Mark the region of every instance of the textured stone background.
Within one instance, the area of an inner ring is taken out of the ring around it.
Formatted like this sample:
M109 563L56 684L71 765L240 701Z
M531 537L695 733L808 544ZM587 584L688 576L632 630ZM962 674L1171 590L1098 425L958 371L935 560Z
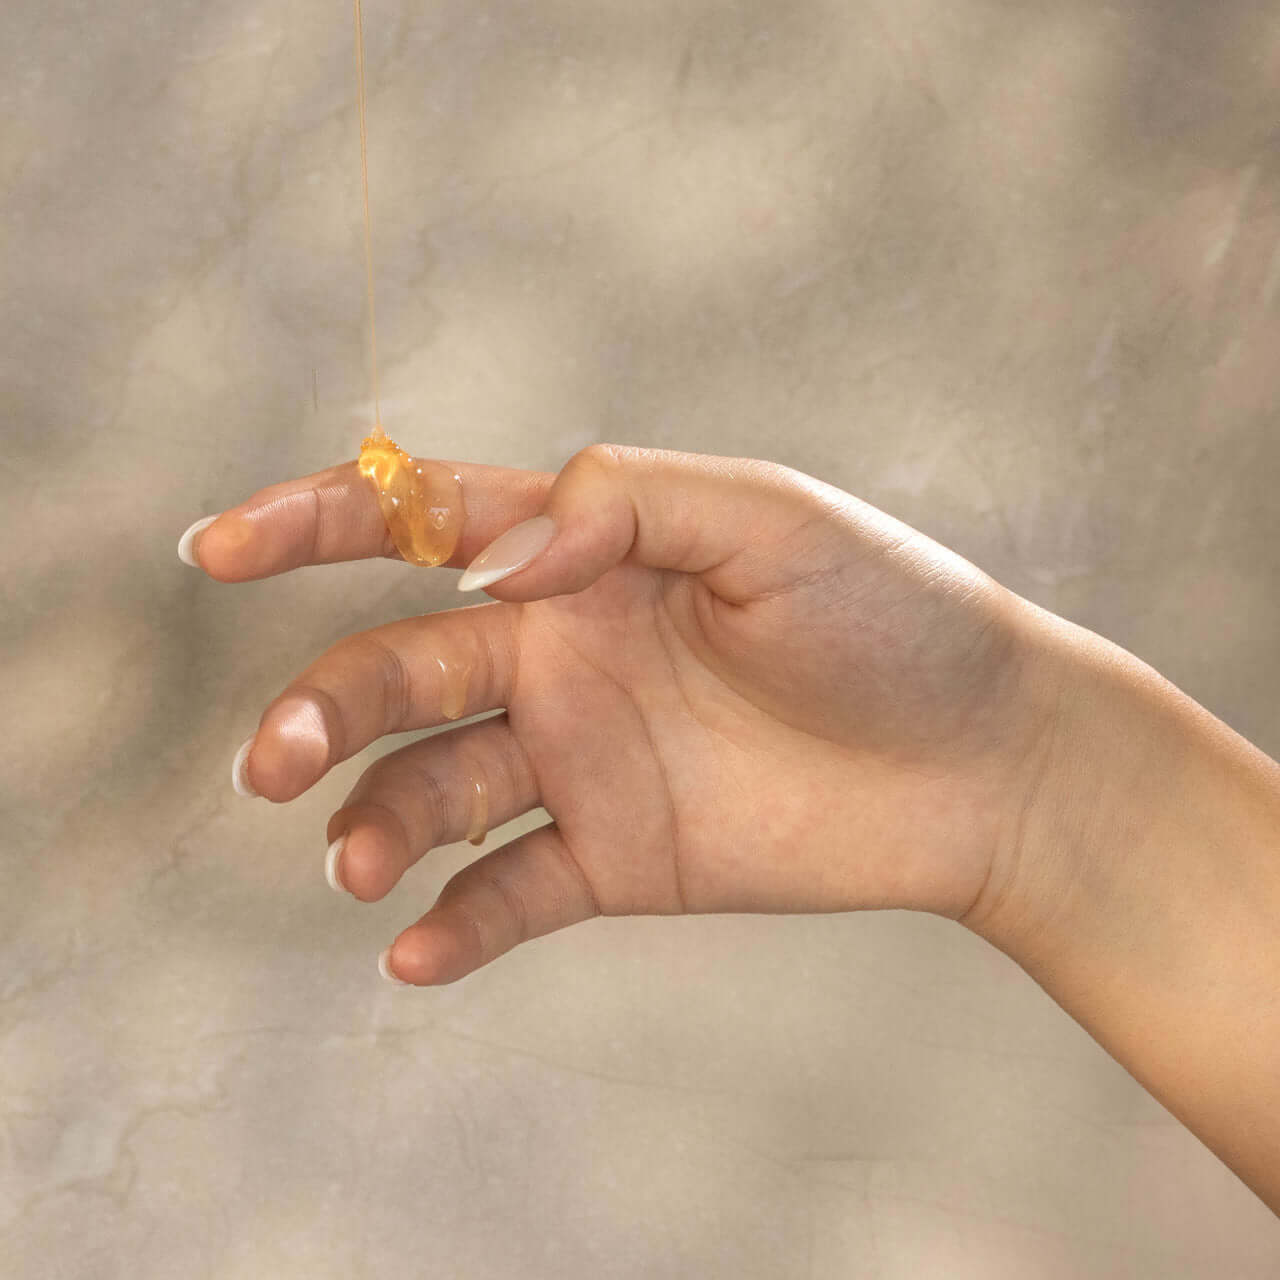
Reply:
M1 560L0 1253L13 1280L201 1277L725 1278L1273 1277L1280 1268L1280 1227L1255 1198L1004 957L944 919L906 914L603 920L530 944L454 986L418 992L383 985L374 957L471 852L440 850L376 907L339 899L322 881L323 823L361 767L351 763L287 809L237 800L227 781L231 755L290 674L346 632L451 601L451 579L387 563L312 569L279 581L223 587L178 564L173 545L185 525L270 483L353 455L367 415L351 18L343 0L6 0L0 11ZM416 452L553 469L592 439L775 458L843 486L953 546L1016 590L1129 646L1271 754L1280 751L1276 674L1280 351L1280 15L1274 3L1192 0L367 0L372 178L387 425Z

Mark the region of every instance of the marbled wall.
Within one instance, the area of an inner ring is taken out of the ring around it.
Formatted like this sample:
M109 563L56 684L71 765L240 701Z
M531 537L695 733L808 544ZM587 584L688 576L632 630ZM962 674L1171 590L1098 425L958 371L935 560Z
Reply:
M173 544L187 524L268 484L353 455L368 415L351 24L345 1L5 0L0 14L0 421L4 425L0 738L0 1271L11 1280L415 1276L476 1279L1274 1277L1280 1270L1280 1224L1006 958L946 920L909 914L605 919L529 944L452 987L390 988L375 957L473 851L438 850L374 907L332 894L321 875L325 821L361 767L353 762L285 809L233 796L227 766L268 699L306 662L346 632L454 601L451 575L380 563L310 569L281 580L222 587L178 563ZM367 0L372 178L386 422L415 452L552 469L592 439L775 458L843 486L953 546L1011 587L1133 649L1267 751L1280 753L1280 524L1272 491L1280 471L1280 11L1273 2L1195 0Z

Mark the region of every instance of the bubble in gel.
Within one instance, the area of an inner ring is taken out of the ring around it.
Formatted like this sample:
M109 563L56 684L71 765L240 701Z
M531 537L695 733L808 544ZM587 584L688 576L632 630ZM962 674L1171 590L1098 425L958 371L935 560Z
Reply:
M358 469L375 487L383 517L396 547L406 562L425 567L439 566L450 558L460 537L465 514L461 477L443 464L411 457L379 428L362 442Z

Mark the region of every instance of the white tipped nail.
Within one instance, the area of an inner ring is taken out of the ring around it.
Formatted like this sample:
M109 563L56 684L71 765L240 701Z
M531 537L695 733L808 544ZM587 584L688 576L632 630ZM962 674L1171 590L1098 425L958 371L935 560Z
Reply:
M336 892L346 892L346 887L342 882L339 874L338 865L340 857L346 842L346 834L331 843L327 851L324 866L325 877L331 888Z
M247 767L248 757L254 742L254 737L250 737L238 750L234 759L232 767L232 782L234 790L241 796L248 798L258 797L259 793L254 789L248 778Z
M547 548L556 529L549 516L537 516L514 526L501 535L475 557L457 583L458 591L465 592L485 588L524 568Z
M391 972L389 965L391 947L387 947L380 954L378 958L378 967L380 975L387 981L395 985L409 985Z
M178 556L184 563L192 567L201 567L194 553L195 541L198 535L212 524L219 517L215 515L197 520L184 532L179 541L177 550Z

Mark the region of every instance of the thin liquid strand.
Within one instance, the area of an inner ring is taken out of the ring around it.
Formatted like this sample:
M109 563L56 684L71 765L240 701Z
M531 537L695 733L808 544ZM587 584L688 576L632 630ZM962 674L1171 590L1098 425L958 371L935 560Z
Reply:
M361 0L354 0L354 7L357 95L360 139L365 251L369 316L371 336L371 365L373 400L375 409L375 421L372 435L375 439L383 434L381 419L378 373L374 279L371 237L371 222L368 178L365 58Z
M378 372L374 276L368 170L366 67L361 0L353 0L358 110L370 340L371 375L375 420L370 434L362 442L357 469L373 485L390 538L404 561L427 568L448 562L458 542L465 516L461 477L441 463L412 458L387 435L382 424ZM456 710L459 718L465 706L467 669L457 692L448 686L449 711Z

